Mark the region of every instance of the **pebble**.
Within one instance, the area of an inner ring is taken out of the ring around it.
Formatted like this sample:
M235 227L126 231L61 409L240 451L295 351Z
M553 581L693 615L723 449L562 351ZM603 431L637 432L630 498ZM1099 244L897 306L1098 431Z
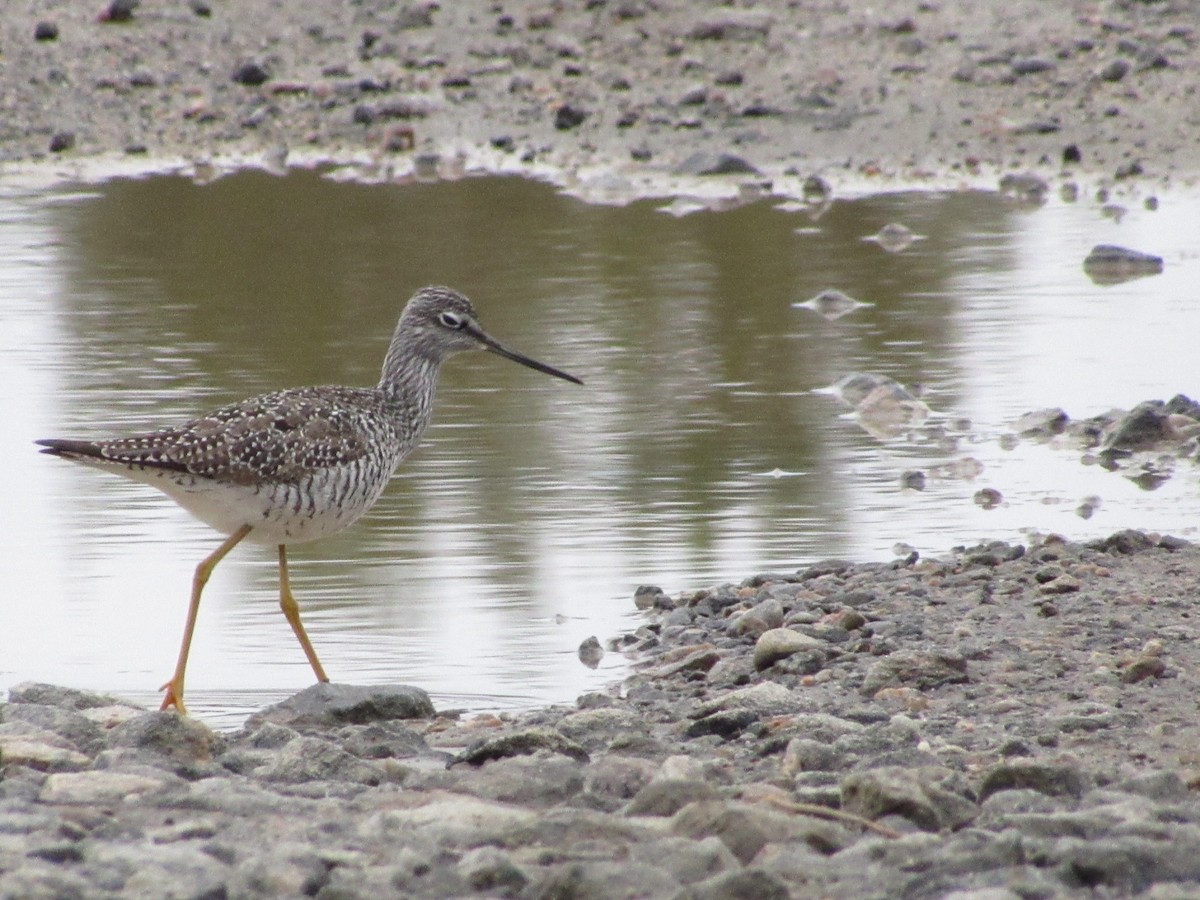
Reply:
M824 642L789 628L778 627L765 631L757 638L753 653L753 663L756 670L761 671L801 651L821 648Z
M270 76L267 70L257 62L250 61L239 64L233 71L231 77L234 82L247 86L255 87L264 84Z

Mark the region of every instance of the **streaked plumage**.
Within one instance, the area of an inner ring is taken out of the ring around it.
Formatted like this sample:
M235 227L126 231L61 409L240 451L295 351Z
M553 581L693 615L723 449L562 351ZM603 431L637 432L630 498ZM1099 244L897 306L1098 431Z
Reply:
M174 678L166 684L163 708L174 705L182 712L184 672L200 593L217 562L243 538L279 546L281 605L319 680L327 680L300 622L298 610L288 588L285 545L318 539L346 528L363 515L377 500L398 464L416 447L430 420L439 365L452 354L469 349L486 349L558 378L581 383L573 376L508 350L482 331L471 303L462 295L446 287L426 287L414 295L402 313L385 358L381 380L375 389L329 386L297 388L273 392L222 407L179 426L122 438L95 441L56 439L38 441L44 452L156 486L203 522L231 537L197 567L188 621Z

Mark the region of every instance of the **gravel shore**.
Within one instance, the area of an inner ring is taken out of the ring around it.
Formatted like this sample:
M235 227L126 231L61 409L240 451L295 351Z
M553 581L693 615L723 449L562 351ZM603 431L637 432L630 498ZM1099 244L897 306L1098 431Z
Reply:
M1195 713L1200 656L1189 614L1200 578L1200 549L1170 537L1126 531L1090 546L1051 537L1033 545L964 547L943 559L874 564L833 561L689 594L639 590L645 625L611 645L635 659L636 673L612 692L581 697L575 707L469 720L436 712L419 687L315 686L226 735L172 713L146 712L115 699L48 685L20 685L0 708L0 898L504 897L551 898L954 898L964 900L1143 896L1163 900L1200 896L1200 730ZM817 174L834 186L995 184L1007 173L1168 186L1200 171L1196 4L1173 2L947 4L881 0L867 8L805 0L728 6L657 0L485 3L103 2L16 0L0 19L0 184L185 168L341 164L356 178L455 177L468 172L518 172L554 180L592 199L622 202L717 174L772 187Z
M1200 894L1200 728L1194 714L1199 653L1190 622L1200 550L1178 539L1126 532L1087 546L1050 538L1033 547L993 544L962 549L947 559L857 565L832 559L801 570L673 597L649 586L637 593L647 624L615 643L637 659L637 671L617 691L582 696L576 706L501 717L438 716L420 688L318 685L258 714L236 733L219 735L197 720L131 708L117 699L44 685L19 685L0 709L0 897L363 897L694 898L925 898L1194 897Z
M1195 102L1200 40L1194 3L1177 2L1047 3L1031 0L970 5L886 0L865 7L812 0L725 5L677 0L604 0L508 4L393 2L288 4L270 0L146 0L124 16L129 0L13 0L0 18L0 162L11 172L28 168L58 174L151 170L179 162L226 165L319 161L358 165L361 178L413 174L450 178L464 171L516 171L611 191L619 202L639 192L669 192L672 178L709 172L784 178L789 172L881 186L895 179L950 186L1031 170L1050 176L1065 169L1097 181L1192 178L1200 167Z

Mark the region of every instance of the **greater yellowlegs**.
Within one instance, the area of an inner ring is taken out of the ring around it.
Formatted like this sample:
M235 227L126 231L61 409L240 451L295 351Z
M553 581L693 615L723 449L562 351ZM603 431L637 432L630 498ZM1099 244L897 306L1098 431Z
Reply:
M375 503L398 464L415 448L429 422L439 367L451 354L472 349L487 350L549 375L580 384L579 378L503 347L480 327L474 308L465 296L448 288L435 286L420 289L404 307L385 357L380 383L373 389L325 386L280 390L228 405L176 427L110 440L39 440L43 452L112 472L156 487L207 525L229 537L196 567L186 623L174 674L164 686L163 710L173 706L183 714L185 671L202 590L216 565L243 539L278 547L280 605L319 682L329 681L301 622L298 605L289 588L286 545L315 540L349 527Z

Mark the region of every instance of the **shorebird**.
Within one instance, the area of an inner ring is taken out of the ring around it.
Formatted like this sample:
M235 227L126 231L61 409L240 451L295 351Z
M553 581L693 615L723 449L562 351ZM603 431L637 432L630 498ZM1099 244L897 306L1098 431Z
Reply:
M399 463L416 447L431 418L436 381L442 362L460 351L484 349L549 375L582 385L579 378L504 347L483 330L468 298L447 287L433 286L420 289L405 305L387 351L376 388L325 386L285 389L227 405L178 426L121 438L98 440L49 439L36 441L46 453L136 480L159 489L202 522L228 536L195 570L186 622L174 674L160 689L165 692L161 709L173 708L185 715L184 686L186 667L203 588L217 564L243 539L278 547L280 606L320 683L329 680L305 631L289 582L286 549L289 544L312 541L346 529L374 505Z

